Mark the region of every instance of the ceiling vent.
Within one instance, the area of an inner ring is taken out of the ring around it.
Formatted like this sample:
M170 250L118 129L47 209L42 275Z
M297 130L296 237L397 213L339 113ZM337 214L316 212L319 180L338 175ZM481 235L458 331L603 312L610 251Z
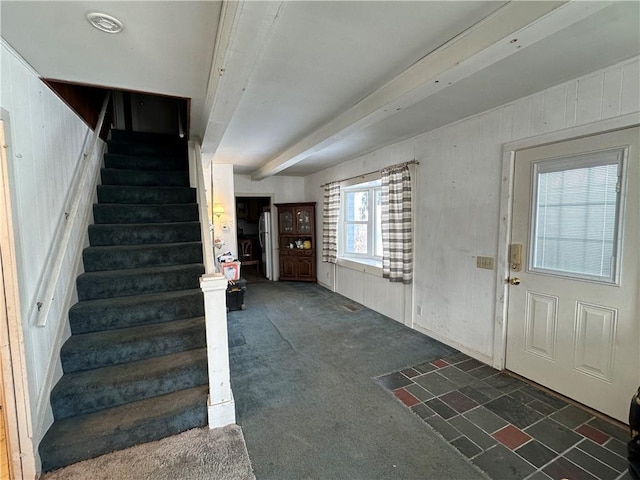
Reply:
M91 25L100 30L107 33L113 33L113 34L121 32L124 28L122 23L116 18L106 14L100 13L88 13L87 18Z

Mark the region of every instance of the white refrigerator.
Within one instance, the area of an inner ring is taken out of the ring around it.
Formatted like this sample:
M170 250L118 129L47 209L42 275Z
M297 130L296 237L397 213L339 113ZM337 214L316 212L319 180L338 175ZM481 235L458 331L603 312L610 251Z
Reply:
M259 240L262 251L262 269L267 279L271 280L273 279L272 252L271 223L271 216L270 212L266 211L261 214L259 221Z

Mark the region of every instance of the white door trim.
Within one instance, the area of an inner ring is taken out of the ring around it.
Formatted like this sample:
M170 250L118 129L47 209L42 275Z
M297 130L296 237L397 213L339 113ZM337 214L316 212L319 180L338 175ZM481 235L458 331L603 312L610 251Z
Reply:
M493 367L499 370L504 370L506 362L506 347L508 316L508 280L510 273L508 258L508 254L511 237L514 167L515 153L520 150L609 132L634 127L640 125L640 113L634 113L557 131L504 144L502 150L502 169L500 201L500 217L498 236L499 240L496 264L496 287L493 353Z
M8 113L3 108L0 129L0 206L0 283L0 364L4 398L2 399L6 422L6 435L13 478L20 479L36 479L36 463L31 422L30 403L28 390L26 360L22 330L14 238L12 225L11 202L9 186L8 167L10 133Z

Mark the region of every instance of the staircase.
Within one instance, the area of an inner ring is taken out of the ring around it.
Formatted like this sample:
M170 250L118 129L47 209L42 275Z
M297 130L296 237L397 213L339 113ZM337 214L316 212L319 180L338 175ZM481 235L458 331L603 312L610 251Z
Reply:
M137 444L156 440L192 428L206 425L208 386L203 297L199 287L199 278L204 272L198 213L195 190L190 188L185 142L171 136L113 131L97 191L98 203L94 205L94 224L89 226L90 246L82 252L85 272L77 278L78 302L68 311L72 335L62 347L61 358L64 374L51 393L54 422L39 446L43 472Z

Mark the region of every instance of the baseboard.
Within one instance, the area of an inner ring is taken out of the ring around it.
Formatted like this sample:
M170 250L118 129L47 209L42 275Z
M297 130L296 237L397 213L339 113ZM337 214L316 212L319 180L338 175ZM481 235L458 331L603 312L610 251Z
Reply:
M493 366L493 360L491 356L477 351L455 341L439 334L429 329L419 326L414 323L414 329L419 332L424 334L444 344L456 349L465 354L490 366Z
M333 292L334 291L332 285L330 285L324 282L320 281L316 282L321 286Z
M231 395L231 400L221 402L214 404L210 404L210 395L207 400L208 420L208 425L210 429L217 428L236 423L235 407L235 403L232 392Z

